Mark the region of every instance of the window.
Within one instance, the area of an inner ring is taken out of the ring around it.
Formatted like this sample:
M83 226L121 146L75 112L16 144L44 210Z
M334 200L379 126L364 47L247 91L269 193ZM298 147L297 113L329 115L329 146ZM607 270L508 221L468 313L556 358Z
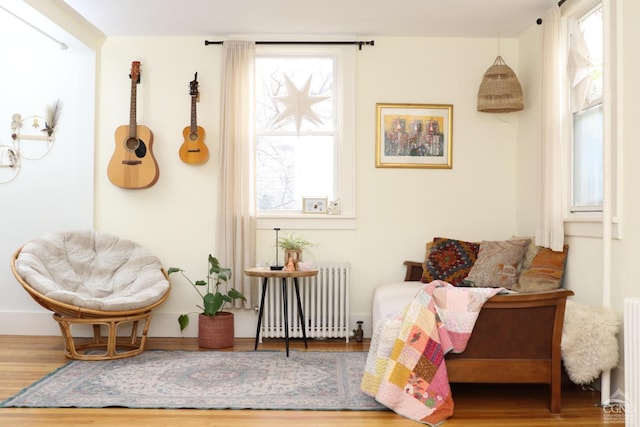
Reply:
M615 77L620 58L616 41L615 9L618 2L604 2L597 0L569 0L562 6L561 15L567 19L567 87L569 135L565 145L570 161L566 178L567 197L565 223L565 233L572 236L599 237L603 234L602 218L610 219L612 237L619 238L621 230L619 217L621 196L620 178L621 170L617 167L621 154L617 143L618 133L615 125L617 112L616 102L618 89Z
M353 47L316 47L302 50L298 47L260 47L256 50L256 120L255 124L256 144L255 170L256 206L260 228L270 228L267 219L278 219L281 226L291 228L290 221L305 220L304 228L316 228L308 224L319 219L337 220L354 215L355 170L354 57ZM325 198L329 201L340 200L340 215L311 215L303 213L302 202L304 197ZM290 220L285 224L281 223L283 218Z
M569 52L568 69L571 94L572 130L572 167L570 212L601 212L603 200L603 171L604 117L603 94L604 88L603 67L604 63L603 50L603 6L599 5L575 19L569 19Z

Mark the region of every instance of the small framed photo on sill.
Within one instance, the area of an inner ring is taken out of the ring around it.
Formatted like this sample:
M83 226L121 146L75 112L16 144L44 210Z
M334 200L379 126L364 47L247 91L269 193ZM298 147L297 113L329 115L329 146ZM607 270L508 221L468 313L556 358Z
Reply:
M327 214L327 197L303 197L303 205L302 209L304 214Z

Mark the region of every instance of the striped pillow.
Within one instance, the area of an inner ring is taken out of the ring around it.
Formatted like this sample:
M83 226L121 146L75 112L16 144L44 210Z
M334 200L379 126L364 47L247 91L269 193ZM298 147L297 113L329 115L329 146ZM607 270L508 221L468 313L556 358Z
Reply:
M557 289L561 287L564 274L569 246L564 244L563 252L553 251L548 248L541 248L535 256L529 269L521 273L518 282L512 289L522 292L533 292Z

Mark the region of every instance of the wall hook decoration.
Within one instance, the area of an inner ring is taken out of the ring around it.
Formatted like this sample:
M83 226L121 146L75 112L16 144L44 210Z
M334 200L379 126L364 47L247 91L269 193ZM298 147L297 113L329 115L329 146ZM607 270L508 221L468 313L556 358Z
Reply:
M13 147L5 145L0 145L0 184L8 183L14 180L19 173L21 168L19 155Z
M11 134L12 146L0 145L0 184L9 182L16 178L21 168L21 159L36 160L43 158L51 151L55 138L55 132L59 121L63 103L57 99L53 104L48 105L45 116L36 115L24 116L15 112L11 117Z

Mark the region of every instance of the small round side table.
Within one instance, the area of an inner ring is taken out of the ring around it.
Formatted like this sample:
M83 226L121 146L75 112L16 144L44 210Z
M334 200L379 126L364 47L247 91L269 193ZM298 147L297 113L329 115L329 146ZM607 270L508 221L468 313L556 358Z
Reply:
M249 268L244 270L246 275L252 277L258 277L263 279L261 299L260 303L254 350L257 350L263 316L263 309L267 287L268 287L269 278L282 278L282 295L283 301L282 305L284 318L285 336L286 356L289 357L289 336L287 295L286 291L287 283L292 279L297 300L298 310L298 316L302 326L302 330L305 347L307 349L307 344L305 322L299 293L298 278L305 277L313 277L317 275L319 270L315 269L305 271L297 270L293 271L279 270L273 270L265 268Z

